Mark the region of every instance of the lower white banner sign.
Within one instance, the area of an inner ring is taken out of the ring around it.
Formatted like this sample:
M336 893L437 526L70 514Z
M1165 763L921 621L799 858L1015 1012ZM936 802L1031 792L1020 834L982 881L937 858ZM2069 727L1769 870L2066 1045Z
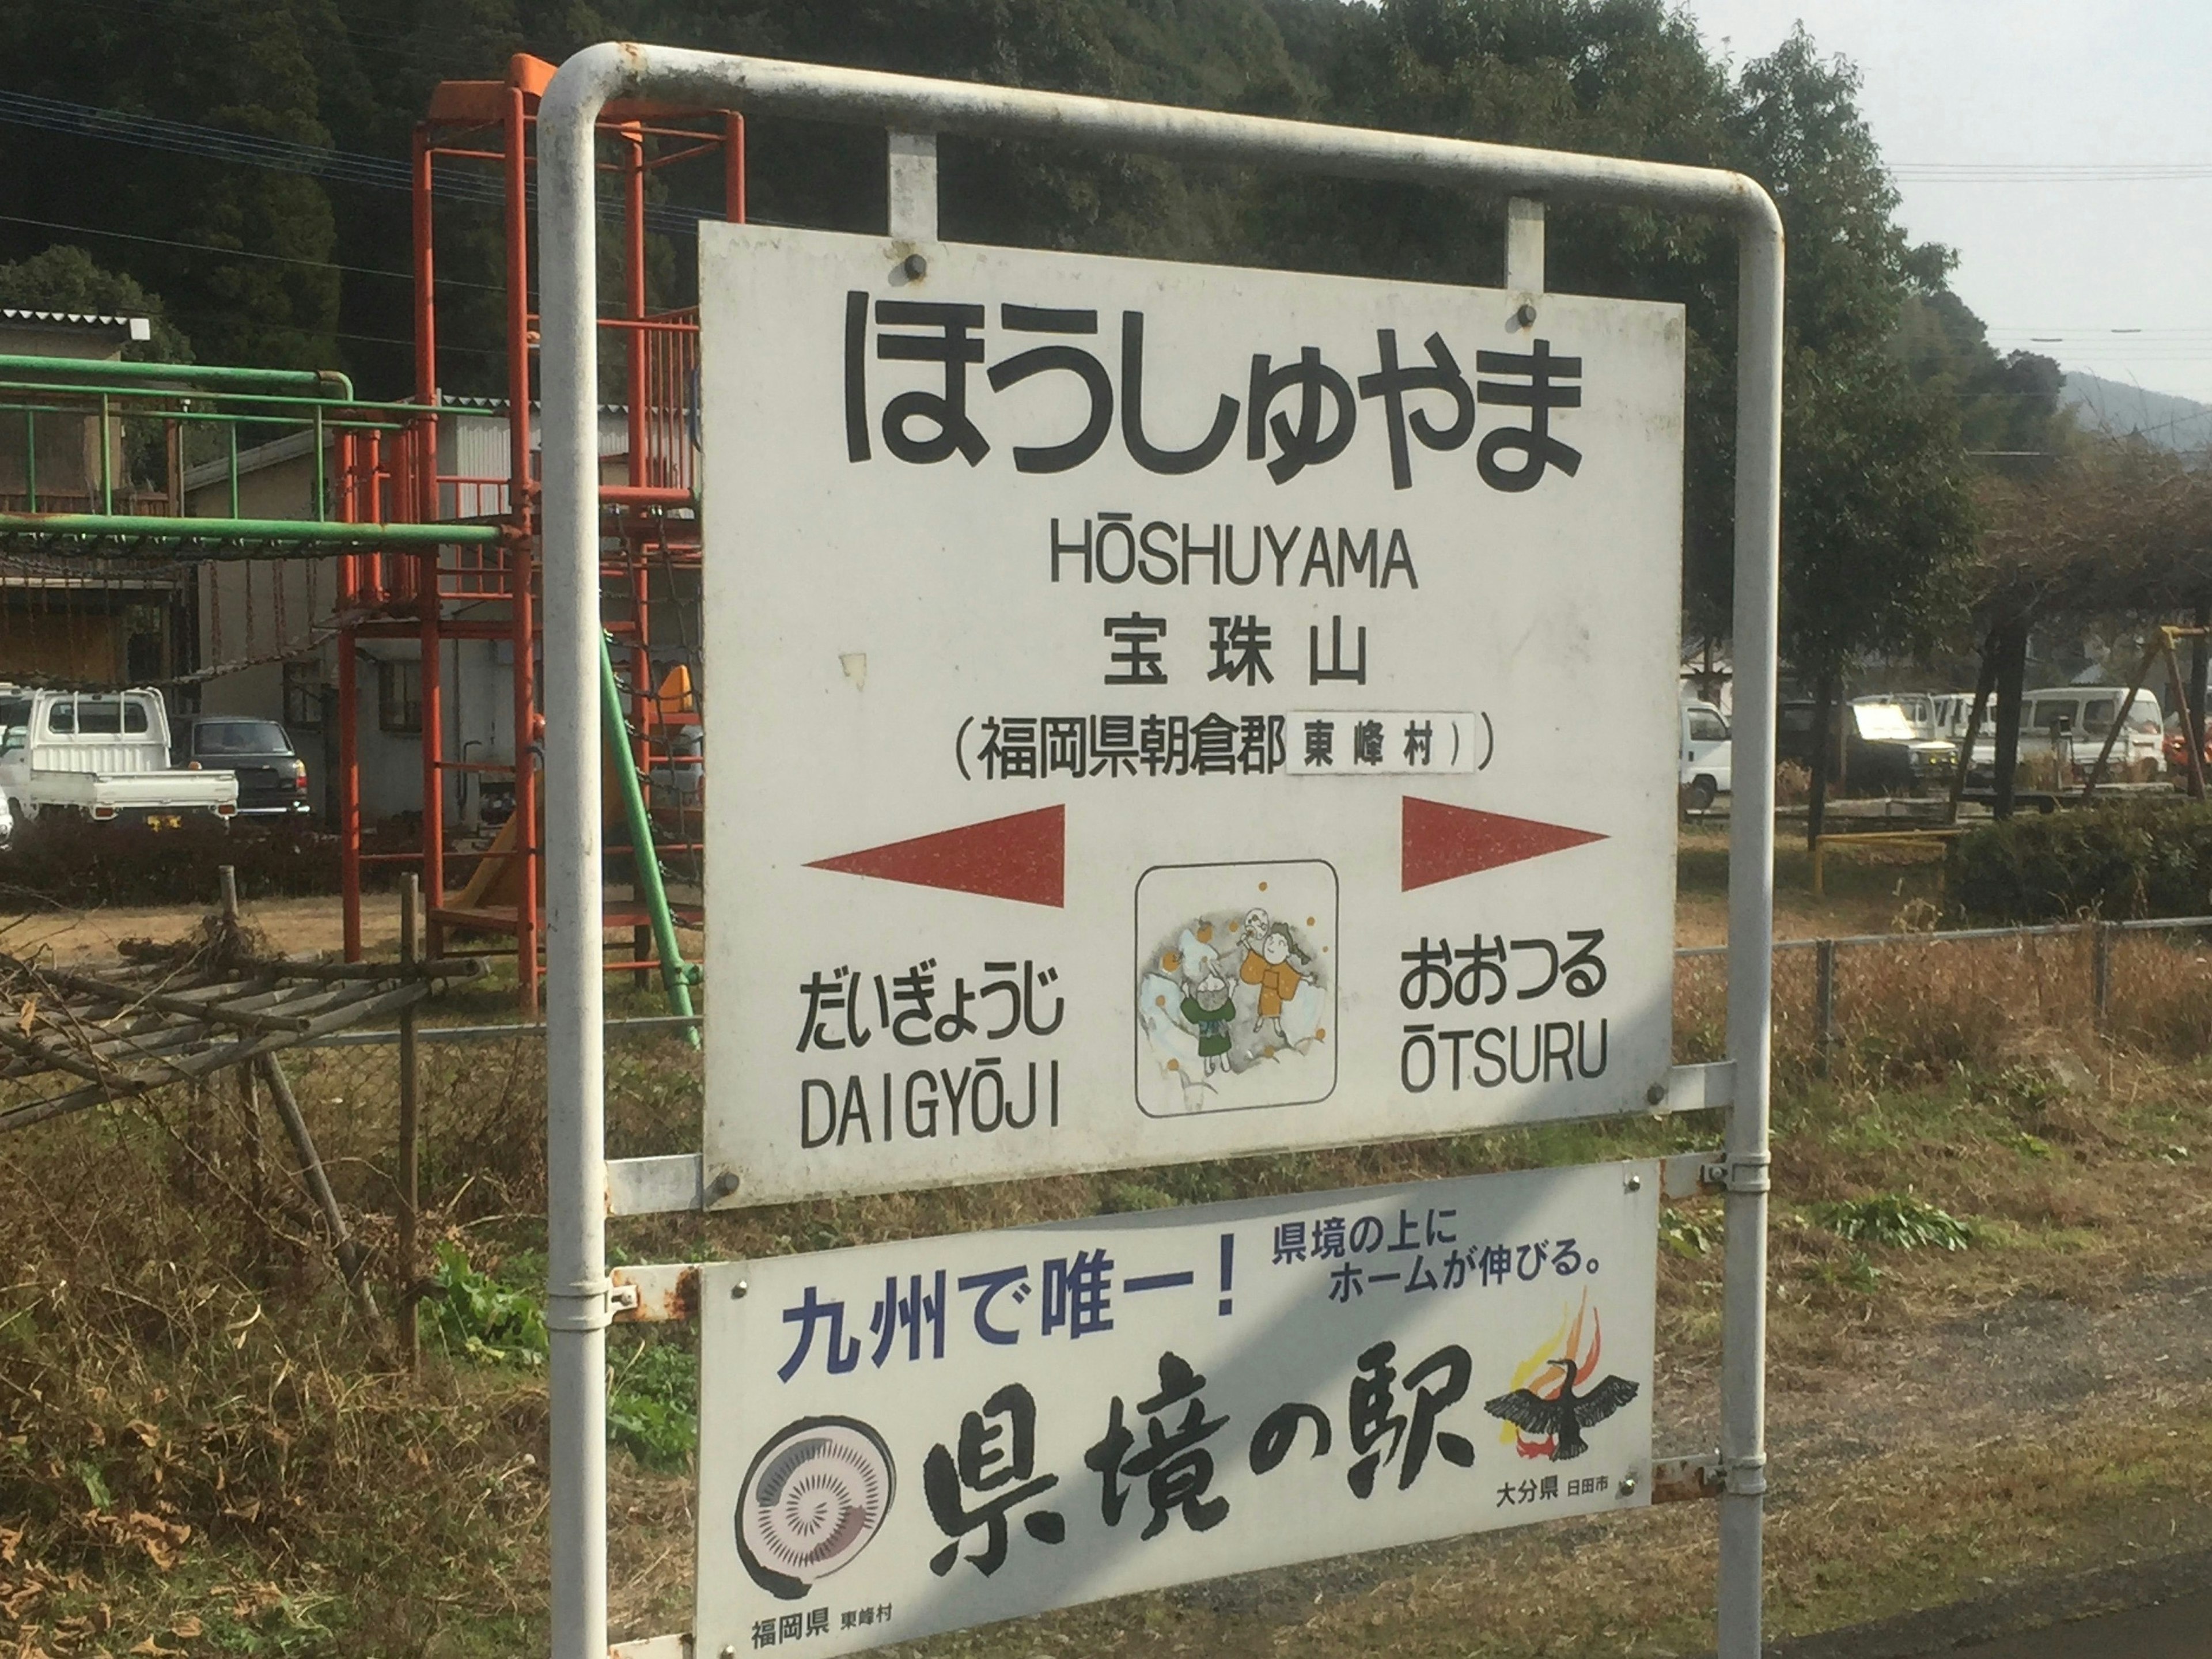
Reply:
M1659 1165L1644 1162L1487 1176L1135 1214L708 1267L703 1275L696 1648L706 1655L781 1649L834 1655L1115 1595L1441 1536L1640 1505L1649 1501Z

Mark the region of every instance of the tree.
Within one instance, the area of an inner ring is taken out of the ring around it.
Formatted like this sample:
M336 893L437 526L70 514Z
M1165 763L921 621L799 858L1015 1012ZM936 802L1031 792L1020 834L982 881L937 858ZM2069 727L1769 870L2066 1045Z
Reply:
M1814 765L1808 837L1822 831L1832 709L1844 674L1863 654L1925 649L1962 614L1960 575L1973 546L1974 517L1954 399L1942 386L1916 386L1890 344L1908 301L1942 269L1942 254L1911 249L1893 218L1897 198L1856 101L1857 73L1840 59L1821 59L1801 26L1774 53L1747 66L1740 81L1741 107L1733 124L1745 167L1769 187L1782 211L1790 253L1785 320L1782 655L1815 686Z
M38 224L93 224L120 233L102 256L125 273L161 288L178 321L210 360L308 367L337 362L338 275L329 267L336 239L331 204L318 179L168 149L128 147L64 134L10 131L11 164L0 184L0 208L15 219L0 228L0 250L26 255L48 241ZM320 146L330 140L317 115L317 82L302 22L323 17L313 7L249 0L154 0L126 9L58 9L32 0L0 0L0 32L15 47L16 90L213 127L231 133Z
M94 314L147 316L152 338L143 345L126 348L126 355L145 362L191 362L191 340L167 321L163 301L131 277L101 269L82 248L58 244L27 259L0 265L0 307Z
M1931 245L1913 251L1915 289L1905 297L1892 348L1916 383L1940 390L1958 403L1962 441L1969 453L1986 460L2031 459L2053 454L2071 442L2075 429L2072 417L2061 405L2064 376L2056 361L2044 355L2016 350L2001 356L1987 342L1987 327L1943 282L1956 261L1951 250Z

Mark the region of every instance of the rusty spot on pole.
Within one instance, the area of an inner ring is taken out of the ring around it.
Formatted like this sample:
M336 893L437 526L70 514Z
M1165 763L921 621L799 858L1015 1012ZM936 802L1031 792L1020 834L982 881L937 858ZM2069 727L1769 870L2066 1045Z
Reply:
M1724 1488L1724 1478L1717 1460L1710 1458L1680 1458L1656 1461L1653 1466L1650 1502L1656 1504L1718 1498Z

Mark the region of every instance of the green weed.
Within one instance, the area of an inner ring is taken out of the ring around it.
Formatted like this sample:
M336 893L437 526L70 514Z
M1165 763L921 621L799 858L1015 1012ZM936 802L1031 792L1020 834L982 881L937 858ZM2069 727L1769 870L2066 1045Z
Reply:
M697 1359L687 1348L672 1340L642 1340L627 1352L611 1356L607 1420L610 1443L627 1449L641 1465L663 1471L685 1468L696 1446L698 1429Z
M1670 1206L1662 1208L1659 1220L1659 1237L1662 1247L1680 1256L1693 1259L1704 1257L1718 1240L1717 1230L1687 1216Z
M1906 1250L1929 1247L1952 1252L1966 1249L1974 1242L1972 1227L1941 1208L1908 1193L1887 1194L1817 1206L1814 1218L1845 1240Z
M680 1344L629 1331L615 1333L611 1343L607 1427L610 1443L621 1446L647 1468L665 1470L686 1467L697 1439L698 1394L696 1356ZM536 1369L545 1364L548 1341L543 1307L537 1295L472 1267L461 1248L448 1241L437 1248L428 1328L447 1356L489 1364ZM510 1273L538 1265L533 1255L504 1264Z
M429 1276L431 1292L425 1299L426 1332L449 1358L462 1357L480 1362L534 1368L544 1364L548 1343L543 1306L531 1293L505 1285L472 1267L459 1244L442 1241L435 1249L435 1264Z

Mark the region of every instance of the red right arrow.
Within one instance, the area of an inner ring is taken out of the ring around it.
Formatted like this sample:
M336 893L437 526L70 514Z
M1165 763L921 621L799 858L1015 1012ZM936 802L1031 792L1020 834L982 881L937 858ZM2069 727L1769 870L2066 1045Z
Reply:
M1409 890L1604 839L1602 834L1405 796L1401 834L1401 890Z

